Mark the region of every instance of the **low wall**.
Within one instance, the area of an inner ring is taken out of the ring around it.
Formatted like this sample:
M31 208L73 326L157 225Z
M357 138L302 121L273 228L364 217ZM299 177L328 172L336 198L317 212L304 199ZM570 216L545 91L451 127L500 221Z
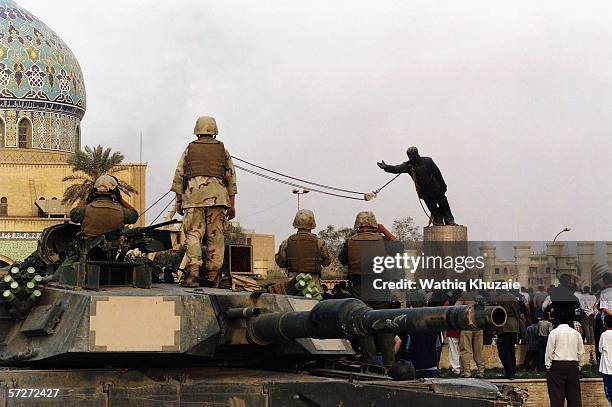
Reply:
M550 402L548 396L546 379L530 379L502 380L497 379L489 381L495 384L506 384L527 389L529 396L526 405L528 407L550 407ZM608 405L603 388L603 382L601 378L581 379L581 394L583 407L603 407Z
M483 351L485 359L485 364L486 368L502 368L502 365L498 355L497 347L494 345L484 345ZM443 346L442 353L440 360L440 368L451 368L448 359L448 346ZM525 350L525 345L516 345L516 353L517 365L523 365ZM595 359L595 352L594 345L585 345L586 361L584 362L589 363L590 358ZM472 361L472 369L475 370L476 368L475 362Z

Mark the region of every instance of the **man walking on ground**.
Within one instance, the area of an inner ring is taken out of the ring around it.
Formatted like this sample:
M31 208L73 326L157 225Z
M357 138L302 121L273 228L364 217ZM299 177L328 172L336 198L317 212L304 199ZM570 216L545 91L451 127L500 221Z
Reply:
M548 336L553 329L553 325L551 321L552 318L547 314L545 314L543 319L539 319L537 326L538 330L537 345L538 352L537 367L538 371L543 372L545 371L545 363L544 363L546 347L547 346Z
M471 362L473 359L476 363L477 369L476 377L484 377L485 363L483 352L483 330L481 329L476 331L466 330L460 331L459 342L459 355L461 370L461 377L467 378L471 376ZM456 305L470 305L475 304L477 295L475 291L470 291L463 294L455 304Z
M596 307L597 299L590 291L590 287L584 286L581 295L579 296L580 306L580 312L581 314L580 319L583 329L585 342L588 344L594 344L594 325L596 314Z
M600 337L599 346L599 350L601 354L599 370L603 377L604 389L609 405L612 406L612 315L606 315L604 323L607 329Z
M497 330L497 345L499 358L504 368L504 374L507 379L513 380L516 372L516 349L515 347L519 330L519 317L520 313L518 301L516 297L508 291L505 291L496 297L495 302L506 310L507 319L505 324Z
M551 407L564 407L564 401L567 400L567 407L581 407L580 380L580 368L582 367L584 355L584 346L581 335L574 329L568 325L571 321L571 316L566 313L562 313L559 317L559 323L558 327L552 330L548 338L545 356L545 364L547 371L547 386Z

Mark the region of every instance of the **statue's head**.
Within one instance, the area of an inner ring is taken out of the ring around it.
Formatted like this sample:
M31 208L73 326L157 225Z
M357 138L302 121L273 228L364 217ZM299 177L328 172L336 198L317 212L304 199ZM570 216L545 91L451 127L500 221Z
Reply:
M412 146L407 149L406 153L409 159L410 160L414 160L419 158L420 157L419 154L417 147L413 146Z

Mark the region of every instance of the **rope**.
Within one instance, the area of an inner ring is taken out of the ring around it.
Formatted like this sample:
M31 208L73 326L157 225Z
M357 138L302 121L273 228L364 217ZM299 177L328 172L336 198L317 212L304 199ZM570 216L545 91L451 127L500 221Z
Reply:
M330 186L309 181L295 177L284 174L255 164L234 156L231 156L232 158L259 169L290 179L308 184L313 185L327 189L343 192L361 195L365 195L365 192L353 191Z
M414 182L415 189L417 193L417 197L423 211L428 218L428 226L431 226L433 223L432 215L427 213L423 205L423 203L419 195L419 187L416 181L416 175L415 170L416 169L412 168L412 172L410 174Z
M147 208L141 213L139 214L138 219L143 215L150 209L156 205L158 203L170 193L173 191L169 190L162 196L151 205Z
M365 200L365 197L356 197L338 194L325 191L308 187L298 184L287 181L267 175L263 174L247 168L241 166L235 165L236 168L260 177L277 182L287 185L293 186L299 188L307 189L307 190L324 194L343 198L347 199L360 200Z
M399 173L386 183L378 189L373 192L377 194L379 193L379 192L391 183L401 175L401 173Z
M149 225L149 226L155 223L155 222L166 210L175 200L175 197L173 197L170 201L162 210Z

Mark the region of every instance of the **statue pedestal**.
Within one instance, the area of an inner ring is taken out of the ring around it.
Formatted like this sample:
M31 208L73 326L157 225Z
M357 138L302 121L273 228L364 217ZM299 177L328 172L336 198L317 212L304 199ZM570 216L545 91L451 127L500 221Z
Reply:
M448 268L449 263L449 258L452 258L451 262L454 263L457 258L468 256L467 226L458 225L456 226L428 226L423 229L423 253L430 261L428 267L423 268L419 274L418 272L417 278L430 278L436 281L449 280L453 281L456 279L462 281L466 281L469 277L470 272L458 272L453 268Z
M424 227L423 232L424 242L460 242L468 240L467 227L462 225L458 225L456 226L430 226Z

